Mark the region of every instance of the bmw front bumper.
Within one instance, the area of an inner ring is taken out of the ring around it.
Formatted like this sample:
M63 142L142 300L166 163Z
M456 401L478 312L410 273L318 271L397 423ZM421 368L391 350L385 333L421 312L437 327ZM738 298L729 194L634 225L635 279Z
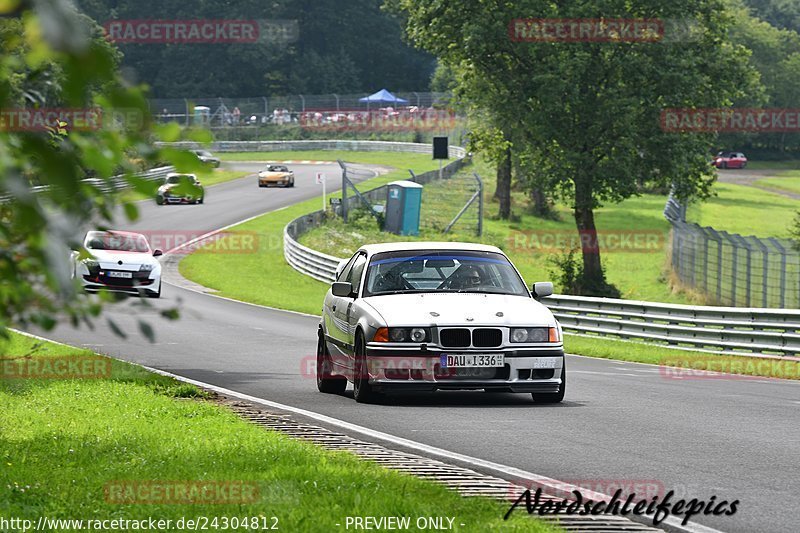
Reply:
M430 348L423 350L418 346L410 348L387 347L377 343L368 343L366 349L369 372L369 382L377 391L390 392L434 391L439 390L472 390L479 389L525 393L557 393L561 386L562 370L565 364L563 346L540 348L467 349L457 350ZM503 367L473 368L443 368L442 354L503 354Z

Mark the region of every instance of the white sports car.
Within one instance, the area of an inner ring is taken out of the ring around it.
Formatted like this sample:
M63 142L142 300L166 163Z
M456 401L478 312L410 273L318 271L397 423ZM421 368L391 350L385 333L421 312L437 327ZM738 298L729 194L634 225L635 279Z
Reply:
M390 391L430 391L446 389L472 389L531 393L536 403L562 402L566 388L566 371L561 329L550 310L536 300L553 293L552 283L535 283L530 292L517 270L499 248L477 244L424 242L367 245L358 250L351 259L340 264L336 280L325 296L318 333L316 385L322 393L343 393L349 381L353 382L356 402L369 402Z
M80 260L78 252L73 252L73 276L80 280L84 288L91 291L103 289L114 291L138 293L157 298L161 296L161 265L156 258L162 254L161 250L152 250L145 237L137 233L118 231L89 231L84 238L83 246L91 256Z

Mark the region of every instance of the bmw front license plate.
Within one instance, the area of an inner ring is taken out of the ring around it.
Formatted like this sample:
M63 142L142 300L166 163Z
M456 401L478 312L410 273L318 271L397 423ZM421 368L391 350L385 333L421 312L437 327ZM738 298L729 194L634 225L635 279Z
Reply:
M552 358L545 357L539 358L534 359L533 366L534 369L555 369L558 358Z
M108 277L117 278L132 278L132 272L118 271L110 271L108 272L107 273Z
M442 354L440 358L440 368L492 368L504 366L504 358L503 354Z

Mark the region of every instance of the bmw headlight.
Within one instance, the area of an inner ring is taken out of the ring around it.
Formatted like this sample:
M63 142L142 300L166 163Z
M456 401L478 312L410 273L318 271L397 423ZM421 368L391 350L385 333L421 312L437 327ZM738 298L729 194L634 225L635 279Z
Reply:
M532 343L555 342L559 342L558 333L557 328L539 327L535 327L533 328L511 328L510 333L510 341L513 343Z
M428 336L426 329L422 328L411 328L409 334L411 342L424 342L427 340Z
M421 343L430 342L431 338L431 333L430 328L379 328L374 337L373 341L386 342L398 342L396 343L406 342Z

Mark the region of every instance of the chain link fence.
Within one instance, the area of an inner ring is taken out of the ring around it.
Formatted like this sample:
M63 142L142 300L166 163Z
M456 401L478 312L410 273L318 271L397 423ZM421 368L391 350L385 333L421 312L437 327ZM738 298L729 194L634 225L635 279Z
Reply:
M483 202L483 186L481 180L475 175L465 172L450 172L438 181L438 171L433 171L417 177L413 180L425 185L422 197L420 224L420 230L428 230L439 233L453 233L469 236L482 234Z
M764 238L732 234L709 227L703 227L685 220L685 206L670 195L663 213L672 226L671 266L674 272L683 284L706 294L713 303L734 306L757 307L800 308L800 255L790 239Z

